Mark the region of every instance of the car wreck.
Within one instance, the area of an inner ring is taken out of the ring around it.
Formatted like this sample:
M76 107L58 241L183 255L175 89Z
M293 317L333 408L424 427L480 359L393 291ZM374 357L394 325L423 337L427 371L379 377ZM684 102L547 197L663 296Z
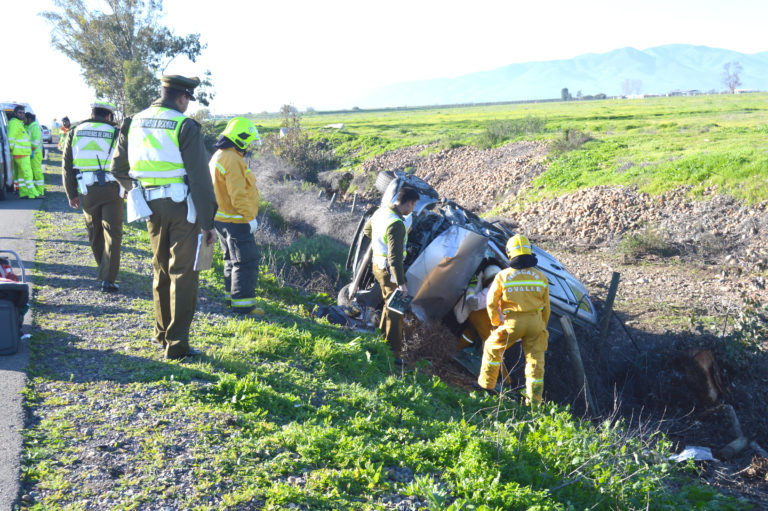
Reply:
M403 185L417 189L420 198L414 210L406 250L405 267L409 293L413 298L409 312L420 322L441 322L459 336L467 321L466 317L457 317L453 310L464 298L474 279L487 267L493 265L503 269L509 266L505 251L506 241L516 233L499 222L488 222L449 199L443 198L425 181L413 175L401 171L380 173L375 186L383 193L380 205L392 204ZM547 274L550 285L550 299L552 312L548 325L551 342L561 338L563 334L560 317L569 316L574 324L587 328L597 326L597 314L584 285L563 267L560 262L545 251L534 245L533 252L538 258L538 268ZM338 297L338 304L346 307L355 315L360 312L361 323L375 326L375 321L369 321L383 305L380 289L373 275L371 264L371 240L363 234L363 227L379 206L374 206L365 211L360 219L347 257L346 266L353 274L352 281L342 288ZM479 357L467 348L464 353L457 354L457 360L474 372L479 363Z

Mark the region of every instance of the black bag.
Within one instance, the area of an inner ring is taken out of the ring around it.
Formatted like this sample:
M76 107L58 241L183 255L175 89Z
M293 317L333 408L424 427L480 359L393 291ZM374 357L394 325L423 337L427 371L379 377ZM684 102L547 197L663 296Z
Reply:
M29 288L26 284L3 281L0 281L0 355L12 355L18 352L20 345L21 331L24 315L28 307Z

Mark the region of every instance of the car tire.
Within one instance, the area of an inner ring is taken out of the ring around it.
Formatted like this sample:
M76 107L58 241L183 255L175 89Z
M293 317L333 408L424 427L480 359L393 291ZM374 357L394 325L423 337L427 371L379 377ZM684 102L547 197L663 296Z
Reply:
M348 306L352 305L353 300L349 298L348 293L353 283L349 283L342 288L339 292L337 298L337 304L341 306Z
M378 191L383 194L386 190L391 181L395 178L395 174L391 171L380 171L377 176L375 183L375 186Z

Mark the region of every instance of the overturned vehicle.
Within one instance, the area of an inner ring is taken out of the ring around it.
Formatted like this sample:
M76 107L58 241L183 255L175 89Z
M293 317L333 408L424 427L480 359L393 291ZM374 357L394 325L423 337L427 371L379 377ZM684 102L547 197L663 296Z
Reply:
M437 192L425 181L413 175L398 171L380 173L375 184L383 194L381 205L393 203L403 185L417 189L420 198L413 212L412 225L406 248L405 267L409 293L413 298L410 311L420 322L440 322L459 335L468 319L453 311L465 297L474 280L488 267L506 268L510 265L505 252L506 241L516 233L499 222L488 222L448 199L440 199ZM568 315L574 324L587 328L597 326L597 314L584 285L568 272L558 260L534 245L532 249L538 260L537 268L545 272L549 281L550 300L552 313L548 325L551 342L563 336L560 317ZM339 304L363 311L379 309L384 305L379 285L373 275L371 263L371 240L363 234L363 227L378 207L371 207L362 216L351 244L346 263L347 269L353 272L353 280L340 290L338 300Z

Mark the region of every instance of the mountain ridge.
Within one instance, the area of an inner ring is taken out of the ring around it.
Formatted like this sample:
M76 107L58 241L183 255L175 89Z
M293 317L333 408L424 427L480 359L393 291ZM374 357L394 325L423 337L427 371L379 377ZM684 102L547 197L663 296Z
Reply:
M560 97L562 88L567 88L574 97L579 90L585 95L603 93L610 96L623 95L628 91L627 84L632 83L630 94L664 94L676 90L725 91L722 77L724 63L739 62L743 68L740 88L764 90L768 87L768 51L751 54L699 45L669 44L640 50L627 46L604 53L586 53L570 59L518 63L450 78L440 78L396 83L376 88L358 100L357 105L365 108L510 101L544 99Z

